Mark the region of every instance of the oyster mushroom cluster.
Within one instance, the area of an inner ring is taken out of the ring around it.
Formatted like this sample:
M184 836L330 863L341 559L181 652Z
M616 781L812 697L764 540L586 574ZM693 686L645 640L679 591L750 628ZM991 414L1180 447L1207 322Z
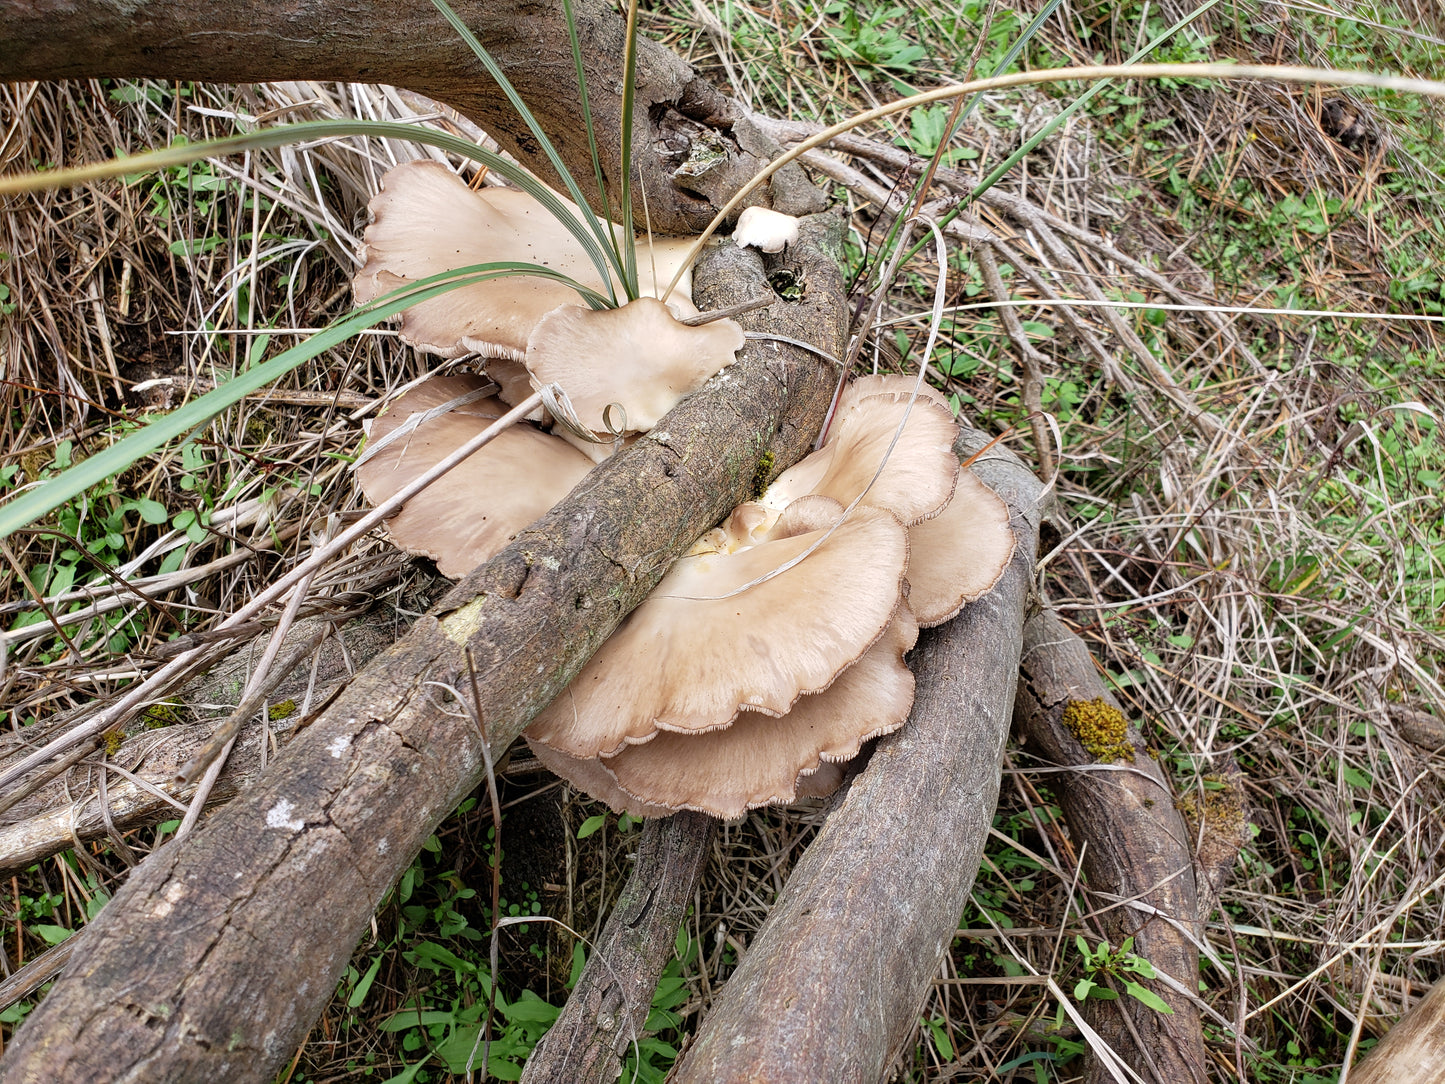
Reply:
M450 358L476 353L486 360L487 376L500 387L494 399L478 397L488 380L466 375L430 377L395 401L370 429L371 450L356 470L362 490L373 503L383 502L544 384L559 383L590 439L556 426L548 432L546 412L538 412L535 423L513 427L455 469L444 484L430 486L387 523L398 546L434 558L444 575L458 577L489 558L565 495L614 443L651 428L664 413L734 359L745 339L732 319L688 326L679 319L695 315L686 269L669 304L652 297L683 267L689 239L637 240L640 298L614 309L592 310L563 282L535 275L516 275L469 284L404 310L399 335L416 348ZM428 277L475 264L513 262L541 265L601 293L606 287L579 240L530 195L509 188L470 189L454 172L434 161L417 161L390 170L371 205L364 264L352 283L358 305Z
M864 741L900 728L913 704L913 678L903 659L922 627L941 623L993 587L1014 551L1007 506L960 465L951 448L958 431L946 402L928 392L917 399L907 378L866 377L846 388L823 447L777 478L760 501L745 503L674 565L649 598L631 613L566 689L525 731L531 749L550 769L617 810L648 817L687 808L730 819L751 808L829 793L842 779L839 765L857 755Z
M958 463L953 447L958 431L946 400L902 377L864 377L844 389L823 445L697 542L525 733L532 750L551 769L616 810L649 817L687 808L730 819L752 808L831 793L865 741L901 727L913 704L913 676L903 660L921 628L939 624L994 586L1015 545L1005 504ZM670 306L647 295L611 311L579 306L575 291L549 278L521 276L471 284L406 310L400 332L406 342L449 358L475 352L487 359L487 375L432 376L410 390L373 423L367 457L356 472L367 498L379 504L544 384L560 383L592 442L529 423L512 427L407 504L387 525L399 547L434 558L443 574L456 578L486 560L568 493L592 467L603 434L644 430L733 358L744 336L730 319L689 327L679 319L696 312L685 294ZM393 169L373 203L364 266L354 281L358 304L451 268L505 260L541 264L598 291L604 286L579 242L528 196L503 188L475 192L437 163L419 162ZM687 242L650 242L639 250L644 295L673 278ZM789 226L754 213L739 243L786 245Z

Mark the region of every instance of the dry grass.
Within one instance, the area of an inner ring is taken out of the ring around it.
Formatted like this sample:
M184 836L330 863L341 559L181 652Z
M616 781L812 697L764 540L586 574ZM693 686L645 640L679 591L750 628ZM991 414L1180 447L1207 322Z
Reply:
M1210 924L1204 995L1218 1078L1333 1080L1351 1042L1367 1041L1441 973L1444 759L1406 739L1400 711L1445 712L1445 532L1438 420L1445 402L1438 324L1233 314L1208 307L1298 305L1364 313L1421 312L1421 292L1398 293L1402 261L1442 260L1432 202L1442 186L1390 110L1350 100L1369 138L1344 147L1328 97L1305 90L1130 87L1138 102L1073 118L954 230L952 312L931 366L973 421L1035 460L1056 459L1060 513L1042 561L1044 591L1080 633L1172 772L1181 801L1198 810L1237 767L1253 828ZM38 478L67 440L83 455L137 404L129 386L159 376L172 403L222 380L256 348L273 350L346 310L362 207L385 167L417 150L356 140L167 175L34 197L6 208L0 278L16 308L0 324L7 426L1 466ZM0 695L12 722L47 726L114 696L177 631L202 632L306 551L311 531L360 507L342 460L359 442L361 418L429 364L377 333L335 351L218 421L192 447L138 463L117 491L211 516L197 535L129 517L114 540L96 525L118 497L101 497L75 521L95 560L48 528L7 540L0 595L8 621L36 606L15 570L108 564L84 601L109 609L67 623L65 636L11 628ZM1071 940L1101 903L1077 882L1078 855L1049 792L1057 779L1016 753L1008 763L994 841L953 952L895 1069L897 1079L1070 1078L1072 1036L1018 960L1070 987L1081 974ZM0 103L3 168L77 161L230 130L232 116L416 115L426 104L372 88L288 84L231 91L143 84L116 96L99 85L8 89ZM732 27L679 4L654 12L650 27L756 105L801 124L831 120L897 94L886 70L839 57L837 21L790 5L732 7ZM625 872L626 833L575 834L594 807L558 792L526 762L507 771L504 801L533 796L506 821L506 893L584 933L598 928ZM698 949L681 1014L702 1012L760 924L812 830L810 811L755 813L724 830L686 930ZM292 1069L291 1079L345 1079L356 1064L384 1077L415 1058L378 1025L429 981L405 956L402 902L392 902L356 955L356 976L382 960L365 1002L335 1001ZM35 866L0 901L11 968L46 947L45 927L75 927L126 872L122 848L97 844ZM904 122L812 160L848 189L860 251L881 237L878 207L907 158L888 146L919 134ZM957 144L978 153L938 177L944 203L1062 108L1058 99L1026 93L984 102ZM1271 4L1246 36L1221 9L1201 23L1217 56L1319 62L1321 19ZM933 272L926 252L890 289L872 356L883 366L917 364ZM1141 32L1124 10L1064 6L1042 41L1056 59L1127 56ZM423 860L429 907L459 884L486 893L489 847L484 816L470 811L447 822L440 852ZM413 613L425 604L379 541L354 549L312 590L319 603L365 592ZM572 939L551 928L512 939L503 982L560 1002ZM900 30L928 52L903 79L961 78L974 44L965 22L915 15ZM116 575L155 574L175 546L175 580L137 580L147 597L113 586ZM1196 309L1064 307L1058 299L1122 299ZM1324 234L1303 211L1279 217L1287 197L1324 208ZM143 857L157 836L151 828L123 834L130 857ZM1027 417L1032 397L1058 420L1058 440ZM452 895L455 911L485 929L480 901ZM1025 307L977 309L1001 292ZM1204 822L1202 845L1230 827ZM53 613L80 604L50 592Z

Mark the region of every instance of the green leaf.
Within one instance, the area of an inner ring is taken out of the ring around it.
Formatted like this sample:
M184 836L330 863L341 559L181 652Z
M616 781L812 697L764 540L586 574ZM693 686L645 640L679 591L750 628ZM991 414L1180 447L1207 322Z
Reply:
M578 839L584 839L602 828L605 823L606 819L605 815L596 815L586 819L576 834Z
M1085 1001L1088 997L1090 993L1097 985L1092 979L1085 978L1079 981L1074 988L1073 995L1078 1001Z
M1166 1014L1173 1014L1174 1010L1156 994L1139 984L1125 979L1124 985L1126 992L1137 1001L1158 1012Z
M349 997L347 1003L348 1007L352 1009L358 1008L365 1000L378 973L383 959L379 954L362 977Z
M455 1013L449 1010L445 1011L436 1010L422 1011L413 1008L401 1010L380 1024L379 1029L386 1032L398 1032L418 1027L439 1024L449 1025L455 1023Z
M926 1021L931 1034L935 1048L940 1056L945 1062L954 1060L954 1049L945 1029L937 1022L933 1020Z
M65 927L48 924L30 924L25 927L30 931L39 935L49 945L56 945L64 941L71 936L72 931Z
M383 1084L412 1084L416 1076L430 1058L425 1058L413 1065L407 1066L399 1073L387 1079Z
M165 506L156 501L144 498L140 498L131 503L145 523L153 525L163 524L167 521L168 513Z

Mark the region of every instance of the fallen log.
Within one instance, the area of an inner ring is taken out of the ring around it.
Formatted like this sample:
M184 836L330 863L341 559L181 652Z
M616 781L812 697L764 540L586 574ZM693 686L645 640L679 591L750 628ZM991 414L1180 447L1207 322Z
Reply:
M349 0L216 0L202 5L179 0L79 0L62 4L0 0L0 81L110 77L245 83L292 80L336 80L394 84L425 93L460 110L553 186L560 184L533 136L467 46L431 4L354 3ZM637 220L662 233L698 233L732 194L776 153L773 142L750 123L748 111L719 92L687 63L661 45L638 37L633 135L634 202ZM596 190L587 132L577 119L591 113L602 171L614 196L621 190L620 147L624 22L605 0L573 0L588 89L586 104L581 99L562 6L511 0L454 0L452 7L493 56L556 146L562 159L591 201ZM769 184L774 206L793 215L821 210L825 202L795 166Z
M1112 949L1117 950L1132 936L1134 954L1174 980L1172 984L1128 974L1172 1009L1167 1015L1116 989L1118 1000L1085 1002L1090 1024L1144 1080L1178 1084L1209 1079L1200 1014L1193 999L1178 991L1198 989L1198 944L1203 932L1187 827L1158 762L1148 755L1136 726L1129 726L1117 701L1101 684L1088 648L1047 608L1031 616L1024 628L1024 647L1014 721L1026 749L1050 766L1080 768L1058 775L1055 787L1074 845L1083 851L1082 864L1093 909ZM1116 1079L1100 1061L1092 1059L1085 1079L1100 1082ZM1117 978L1095 976L1102 986Z
M948 624L923 634L911 660L919 677L914 707L907 726L878 742L867 765L840 796L675 1072L676 1082L751 1081L878 1081L909 1034L968 898L996 805L1001 759L1012 710L1025 608L1033 583L1040 491L1038 480L1011 454L991 448L973 466L975 473L1009 503L1019 546L998 587ZM982 434L965 432L969 452L983 445Z
M529 1057L521 1079L526 1084L609 1084L618 1078L624 1056L643 1034L660 974L673 955L675 939L707 859L718 821L706 814L684 811L669 817L650 820L644 825L633 869L560 1015Z
M471 718L481 719L493 756L498 758L536 712L558 693L628 611L645 597L675 557L773 472L800 458L818 429L837 372L806 350L766 339L749 341L734 365L667 415L652 433L589 475L571 495L489 562L468 575L396 645L378 657L288 749L265 776L187 837L152 854L88 928L66 971L17 1034L0 1065L0 1080L268 1080L294 1050L328 1000L375 907L436 826L483 777L482 740ZM808 281L805 296L740 318L747 330L801 340L836 358L842 351L848 309L835 263L839 218L811 218L788 261ZM695 298L704 310L748 301L769 289L758 257L726 244L706 252L695 272Z

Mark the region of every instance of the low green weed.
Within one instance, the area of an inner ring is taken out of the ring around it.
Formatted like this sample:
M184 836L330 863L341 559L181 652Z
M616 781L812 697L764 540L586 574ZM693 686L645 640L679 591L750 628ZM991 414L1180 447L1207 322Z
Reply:
M1101 941L1093 951L1081 935L1075 935L1075 943L1081 955L1086 974L1074 987L1073 996L1081 1002L1091 999L1100 1000L1117 1000L1120 994L1112 988L1112 981L1120 984L1128 995L1147 1007L1161 1013L1172 1014L1174 1010L1156 994L1143 986L1130 976L1153 980L1157 978L1155 970L1147 960L1133 953L1133 937L1126 938L1117 951L1111 949L1107 941Z

